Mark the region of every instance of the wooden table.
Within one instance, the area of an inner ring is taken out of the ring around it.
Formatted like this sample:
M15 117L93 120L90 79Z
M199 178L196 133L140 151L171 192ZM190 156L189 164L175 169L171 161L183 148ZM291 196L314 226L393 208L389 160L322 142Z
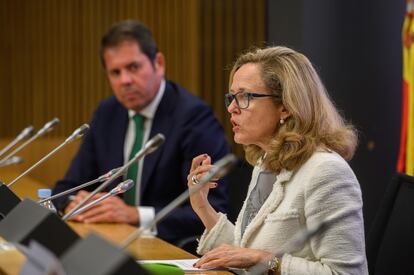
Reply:
M195 256L175 246L156 237L150 236L145 236L136 240L128 247L128 251L136 258L145 260L154 259L183 259L196 258ZM93 232L99 235L115 244L119 244L129 236L137 228L126 224L88 224L69 222L69 224L79 235L84 236L91 232Z
M133 257L137 259L150 260L180 259L187 259L196 258L195 256L179 248L156 237L144 236L134 241L127 249ZM88 224L69 222L69 224L79 235L84 236L91 232L96 233L114 244L119 244L128 237L136 228L127 224ZM6 274L10 275L19 274L22 266L25 260L25 256L17 250L12 247L8 249L4 249L6 242L0 236L0 275ZM20 198L27 197L37 200L37 189L42 188L47 188L45 185L27 176L17 182L12 186L11 190L17 194ZM0 180L8 183L19 175L19 171L12 169L4 169L0 170ZM190 274L199 274L218 275L231 274L230 272L222 271L209 271Z
M21 198L27 197L37 201L37 190L43 188L50 188L45 184L32 178L29 176L25 176L18 181L13 184L10 188L13 192ZM5 167L0 169L0 180L6 185L12 181L21 174L20 170L14 167Z
M134 241L128 248L128 250L133 257L137 259L149 260L178 259L187 259L196 258L195 256L156 237L148 236L144 236ZM86 224L69 222L69 224L79 235L84 236L91 232L93 232L103 237L113 243L117 245L136 229L136 228L126 224ZM25 256L16 249L11 248L7 250L0 250L0 275L5 274L15 275L19 274L21 268L25 260ZM222 271L203 271L205 272L191 273L192 274L197 274L220 275L231 274L230 272ZM4 240L0 238L0 248L5 244Z

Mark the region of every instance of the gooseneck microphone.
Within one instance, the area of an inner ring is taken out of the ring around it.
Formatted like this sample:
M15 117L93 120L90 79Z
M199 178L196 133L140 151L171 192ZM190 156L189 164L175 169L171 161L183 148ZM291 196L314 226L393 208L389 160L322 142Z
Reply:
M19 135L5 147L0 151L0 156L2 155L10 149L19 142L27 137L32 136L34 131L34 127L30 125L30 126L27 127L23 129Z
M11 165L19 164L25 160L22 157L18 156L14 156L8 159L3 162L0 163L0 168L3 167L5 167Z
M87 204L80 208L68 217L67 219L82 213L93 206L102 201L110 197L112 197L125 192L131 188L134 184L133 180L129 179L125 181L124 181L119 184L109 192L104 195L101 197Z
M55 118L45 124L38 132L29 139L27 140L1 160L0 163L1 163L13 156L29 144L39 137L51 131L60 121L58 118Z
M176 209L184 202L194 193L200 190L205 184L209 183L212 179L216 178L220 178L226 175L233 167L237 162L237 158L233 154L229 154L224 157L215 163L212 169L193 187L185 191L156 214L154 218L150 223L145 226L141 227L133 232L128 238L121 243L120 248L125 249L129 245L136 239L144 232L152 228L159 222Z
M17 177L11 182L6 187L10 187L21 178L27 174L52 155L62 148L62 147L76 139L82 136L87 132L89 128L89 124L84 124L78 128L61 144L44 157L24 172ZM48 130L43 130L46 131Z
M43 203L46 201L55 199L63 196L76 191L97 183L106 181L107 180L113 175L121 169L119 168L114 168L116 169L112 169L112 170L96 179L90 181L75 187L51 196L38 201L38 203ZM127 173L125 172L118 176L122 176Z
M90 199L99 192L106 188L106 187L122 174L134 163L141 159L145 156L155 151L158 147L164 143L165 139L164 135L159 133L149 140L140 151L137 152L133 158L132 158L124 165L113 175L109 179L103 183L86 197L77 205L70 211L61 218L66 221L75 212L81 207Z

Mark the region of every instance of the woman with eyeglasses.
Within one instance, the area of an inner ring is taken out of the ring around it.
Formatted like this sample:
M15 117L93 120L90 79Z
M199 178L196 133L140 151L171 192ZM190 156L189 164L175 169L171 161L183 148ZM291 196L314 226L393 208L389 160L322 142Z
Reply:
M204 256L194 265L199 268L220 267L237 268L246 271L259 271L264 264L267 274L368 274L365 252L361 190L356 177L346 161L352 158L357 144L357 136L353 126L345 122L331 101L318 75L308 59L304 55L285 47L272 47L264 49L257 49L240 56L232 69L229 82L230 92L225 95L226 108L231 115L235 142L244 145L246 160L254 166L246 199L234 226L224 214L216 212L208 201L208 190L217 186L213 181L191 195L191 205L207 229L199 240L198 253ZM206 154L194 157L188 179L188 186L191 190L212 166L210 157Z

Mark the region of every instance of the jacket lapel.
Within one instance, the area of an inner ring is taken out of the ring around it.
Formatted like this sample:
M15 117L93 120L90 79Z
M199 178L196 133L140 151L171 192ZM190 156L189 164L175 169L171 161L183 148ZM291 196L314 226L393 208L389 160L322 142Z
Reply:
M141 197L145 192L146 188L148 185L152 175L156 169L155 169L160 158L165 150L163 149L167 146L169 134L172 129L173 125L173 117L172 113L176 104L176 91L172 88L170 83L167 80L165 91L162 99L157 109L152 126L149 138L151 138L159 133L163 134L166 138L165 144L161 145L161 147L152 153L145 157L144 161L142 178L141 185Z
M115 122L111 130L106 134L113 135L110 139L108 146L113 146L112 152L111 156L115 156L112 161L112 167L118 167L124 165L124 145L126 132L128 127L129 119L127 110L123 108L120 108L117 113L117 115L115 115L116 119L114 119ZM119 140L121 142L112 142L115 140Z
M281 202L284 196L284 183L290 180L292 175L292 171L282 170L280 174L278 175L275 183L274 183L272 191L269 196L264 203L257 214L251 222L247 227L245 231L243 236L241 236L241 227L243 215L246 207L247 198L244 203L241 211L238 217L235 228L235 243L240 245L241 247L245 247L249 239L253 234L256 231L261 227L265 219L270 213L274 212ZM249 189L247 199L250 195L250 192L257 183L258 175L261 170L258 168L252 178L254 183Z
M100 174L106 173L110 170L123 165L124 163L124 144L126 132L128 125L129 120L127 110L123 106L118 103L112 111L113 113L113 117L110 125L106 125L105 130L101 132L105 135L105 144L101 145L106 149L101 150L106 153L102 156L102 160L103 166L99 168L101 169ZM122 177L115 180L110 185L106 190L110 190L122 181ZM120 142L113 142L118 141Z

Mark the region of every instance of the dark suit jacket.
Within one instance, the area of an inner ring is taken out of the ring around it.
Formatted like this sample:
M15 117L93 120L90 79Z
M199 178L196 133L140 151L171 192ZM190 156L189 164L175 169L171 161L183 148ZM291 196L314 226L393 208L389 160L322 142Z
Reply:
M150 134L150 138L159 133L165 134L166 139L165 143L153 153L145 157L143 171L141 187L141 201L143 206L153 206L157 212L187 189L187 177L190 167L192 158L203 153L208 153L215 162L230 151L222 129L211 110L205 103L174 83L167 81L165 92L156 112ZM96 178L112 169L123 165L124 161L123 152L125 136L128 124L128 112L113 96L101 102L90 123L90 130L85 136L79 151L73 160L64 180L58 181L53 191L55 194ZM159 237L171 242L190 236L202 234L203 226L188 202L161 222L157 227ZM227 204L228 198L226 181L221 181L219 187L210 191L209 200L217 211L227 212ZM60 210L66 205L67 199L54 201ZM107 190L112 188L122 180L118 179Z

